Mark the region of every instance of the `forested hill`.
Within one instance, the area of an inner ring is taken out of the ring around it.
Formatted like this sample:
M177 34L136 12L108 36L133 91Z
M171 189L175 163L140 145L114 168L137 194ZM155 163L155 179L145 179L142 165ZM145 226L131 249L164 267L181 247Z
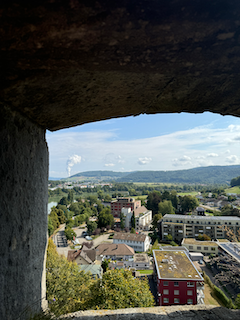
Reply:
M230 180L240 175L240 165L236 165L232 166L220 166L200 167L186 170L166 171L138 171L129 173L129 172L100 171L92 171L82 172L75 175L70 178L74 179L82 177L90 178L103 181L107 181L114 180L118 182L133 182L174 183L182 183L213 184L230 184Z
M75 178L82 177L99 179L104 180L117 180L117 179L125 176L129 174L129 172L123 172L105 171L88 171L84 172L81 172L72 176L71 177L71 178Z
M152 182L159 183L157 182L170 183L186 183L209 184L230 184L231 179L235 177L240 175L240 168L239 164L234 166L220 166L200 167L186 170L166 171L142 171L134 172L122 177L117 180L119 182Z

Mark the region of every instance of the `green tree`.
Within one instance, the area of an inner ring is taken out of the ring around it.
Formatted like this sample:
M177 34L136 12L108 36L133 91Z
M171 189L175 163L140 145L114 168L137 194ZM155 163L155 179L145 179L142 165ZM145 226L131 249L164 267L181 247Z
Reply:
M98 199L102 200L104 197L104 192L101 190L99 190L97 194L98 194Z
M111 202L112 201L112 197L111 196L107 194L106 196L105 194L104 201L107 202Z
M59 226L60 224L57 213L56 212L54 209L56 207L53 207L49 215L49 217L51 220L52 225L55 231Z
M76 263L69 262L64 256L58 255L56 248L52 240L50 238L47 252L46 275L47 297L48 302L49 302L48 306L53 313L57 316L68 313L86 309L86 306L89 304L90 294L91 296L90 287L93 281L91 277L90 273L84 273L83 271L79 271L79 268Z
M89 195L87 199L89 200L90 205L92 205L96 203L97 203L98 199L97 196L91 195Z
M154 216L152 220L152 225L154 229L158 229L159 225L158 221L162 218L162 214L160 213L159 213L155 215Z
M149 289L148 280L146 279L142 279L134 278L129 270L119 269L106 271L103 275L102 280L98 280L92 283L91 288L92 295L91 300L88 306L89 309L114 309L136 307L154 307L154 300L152 295Z
M234 303L237 309L240 309L240 294L238 294L236 298Z
M135 234L136 232L134 228L131 228L130 234L131 233Z
M109 207L107 207L103 209L100 213L98 217L98 227L100 228L105 227L109 225L112 227L114 223L114 219L112 213L111 215L111 211Z
M134 211L131 218L131 227L135 229L136 223L135 222L135 218Z
M158 213L158 204L160 203L161 199L161 193L158 191L153 191L155 192L150 192L147 199L147 209L152 210L153 216Z
M181 204L180 202L183 212L188 212L194 210L199 204L198 199L190 195L188 195L181 198Z
M73 195L73 190L70 190L68 193L68 199L67 197L68 203L72 203L74 198Z
M158 208L159 212L163 217L166 214L174 214L175 212L173 205L172 207L172 202L169 200L164 200L164 201L159 203Z
M101 266L103 270L104 274L108 269L109 263L110 263L110 259L106 260L108 259L104 259L102 262Z
M66 205L67 207L68 203L67 197L62 197L64 198L61 198L58 204L62 205Z
M68 227L66 227L64 231L65 235L68 241L69 240L73 240L74 237L76 237L76 234L72 228Z
M92 234L93 231L97 229L97 223L94 221L88 221L87 225L87 229L89 234Z
M54 228L52 222L51 217L48 217L48 235L51 236L53 234L54 230Z

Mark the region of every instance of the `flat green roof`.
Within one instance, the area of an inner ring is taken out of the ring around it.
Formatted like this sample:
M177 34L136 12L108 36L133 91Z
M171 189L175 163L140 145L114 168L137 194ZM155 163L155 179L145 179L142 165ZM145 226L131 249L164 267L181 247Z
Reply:
M188 256L184 251L153 250L153 254L155 263L159 278L162 279L176 279L185 280L204 281L200 274L197 270Z

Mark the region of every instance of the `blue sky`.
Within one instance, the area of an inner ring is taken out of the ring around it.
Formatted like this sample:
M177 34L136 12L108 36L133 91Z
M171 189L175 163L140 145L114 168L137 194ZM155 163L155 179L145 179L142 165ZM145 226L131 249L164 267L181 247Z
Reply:
M54 132L47 132L47 139L50 157L49 176L62 178L80 172L96 170L128 171L145 170L176 170L187 169L201 166L220 165L229 165L240 164L240 119L232 116L225 116L206 112L202 114L168 114L146 115L106 120L75 127Z

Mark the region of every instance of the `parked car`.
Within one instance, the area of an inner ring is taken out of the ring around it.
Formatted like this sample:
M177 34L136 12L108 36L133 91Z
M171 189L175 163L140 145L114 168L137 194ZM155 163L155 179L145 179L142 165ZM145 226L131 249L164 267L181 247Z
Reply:
M85 237L89 234L85 231L83 231L82 234L83 237Z
M92 240L92 237L88 236L86 236L85 239L88 240Z

